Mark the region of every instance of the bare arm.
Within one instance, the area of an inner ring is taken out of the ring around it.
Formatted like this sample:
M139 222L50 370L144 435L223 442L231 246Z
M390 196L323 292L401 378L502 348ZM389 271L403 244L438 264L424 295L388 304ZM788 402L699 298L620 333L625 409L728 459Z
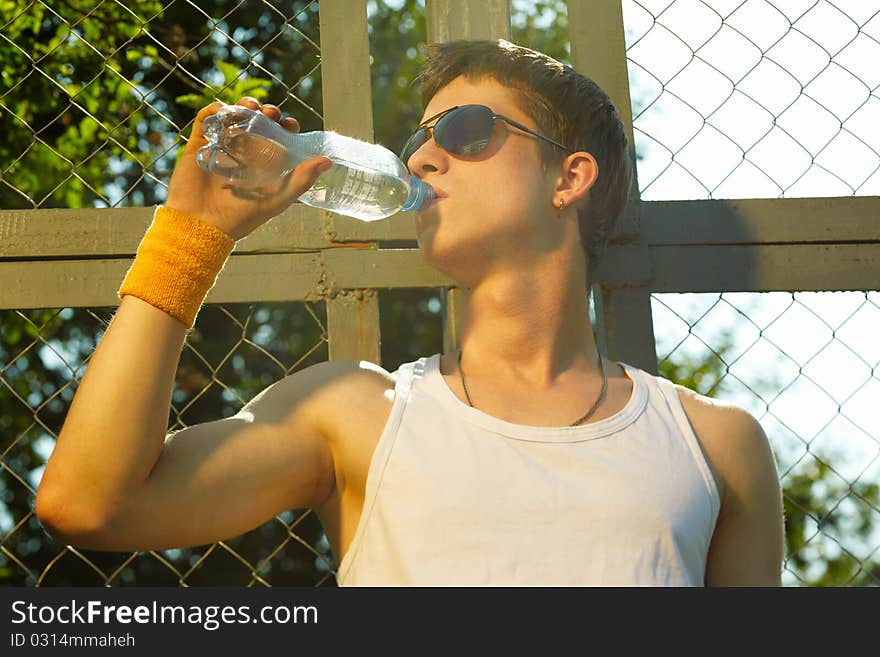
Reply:
M313 375L297 377L265 395L258 413L192 427L177 434L166 446L165 441L174 378L187 328L182 322L134 296L125 296L90 362L76 394L38 489L36 514L51 533L64 540L95 549L131 549L200 543L231 535L240 527L255 525L283 503L295 507L314 504L328 488L327 453L307 417L308 386L319 384ZM216 102L199 112L189 141L171 179L167 204L221 228L237 241L283 210L314 182L326 160L315 157L299 165L291 176L256 200L239 199L224 180L207 173L196 164L195 153L205 143L200 123L222 105ZM295 482L281 481L278 465L295 463ZM261 111L279 121L280 110L266 105ZM276 410L283 401L293 412L282 417ZM238 103L259 109L257 102L244 98ZM289 120L282 125L295 132L299 125ZM254 497L248 508L238 495ZM219 520L224 507L231 509L228 519ZM134 521L125 515L134 512Z
M784 554L784 523L782 498L775 461L767 438L760 424L747 412L738 408L726 408L719 410L717 420L724 425L725 448L723 455L724 497L710 547L706 571L706 584L710 586L781 586L781 571Z
M183 325L137 298L126 297L92 359L46 469L37 496L37 515L50 533L63 542L98 550L141 550L200 545L235 536L253 528L285 509L317 507L334 488L334 471L331 453L321 432L311 399L316 391L357 366L348 362L323 363L289 376L265 389L232 417L190 427L165 436L173 378L184 333Z
M192 426L166 436L165 413L149 414L149 404L161 398L167 409L181 336L172 318L136 298L118 313L101 342L80 388L93 396L77 395L37 493L37 514L50 533L60 541L90 549L117 551L160 549L208 544L247 532L287 509L318 508L335 488L333 454L323 430L321 392L342 381L341 390L354 390L345 382L371 375L362 371L357 361L335 361L317 364L268 386L232 417ZM154 349L162 329L177 338L163 342L167 349L161 355ZM114 422L108 409L114 409L117 416L127 411L132 422ZM133 340L145 339L154 351L132 349ZM131 376L140 366L154 378ZM158 361L165 363L164 377L156 374ZM92 414L86 406L89 402L98 405Z
M93 355L70 408L39 487L36 502L37 515L46 527L61 533L74 528L76 532L87 532L103 524L116 505L146 481L162 450L177 364L187 329L182 323L136 297L125 296Z

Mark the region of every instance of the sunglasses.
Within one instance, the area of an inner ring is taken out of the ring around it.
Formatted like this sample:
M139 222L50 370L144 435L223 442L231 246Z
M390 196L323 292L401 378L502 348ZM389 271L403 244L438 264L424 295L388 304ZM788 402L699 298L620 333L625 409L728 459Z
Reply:
M436 144L446 152L460 156L472 156L481 152L488 146L495 120L501 120L514 127L549 143L570 153L574 151L556 141L537 132L505 116L496 114L487 106L473 104L453 107L433 116L421 123L414 133L408 139L401 152L401 160L408 165L409 160L418 149L433 136ZM436 120L433 126L425 125Z

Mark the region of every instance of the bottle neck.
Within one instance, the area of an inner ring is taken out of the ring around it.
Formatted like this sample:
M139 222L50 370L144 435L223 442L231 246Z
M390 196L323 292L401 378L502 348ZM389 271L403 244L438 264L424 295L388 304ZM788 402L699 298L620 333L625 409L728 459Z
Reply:
M410 176L409 183L409 194L407 199L400 211L419 211L429 206L435 200L435 194L433 188L427 183L415 176Z

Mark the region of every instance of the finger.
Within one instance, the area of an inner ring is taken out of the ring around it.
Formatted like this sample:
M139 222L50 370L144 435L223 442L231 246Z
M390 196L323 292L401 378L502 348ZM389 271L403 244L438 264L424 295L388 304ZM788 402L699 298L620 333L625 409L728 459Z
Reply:
M263 114L274 121L278 121L282 115L281 110L277 106L270 104L264 104L261 109Z
M242 106L246 107L253 110L260 110L260 103L253 97L246 96L239 99L236 104Z
M201 123L208 116L215 114L222 107L226 104L220 101L215 101L204 107L197 113L196 118L196 122Z
M300 126L298 122L295 118L291 117L285 117L279 122L282 127L290 132L296 133L300 131Z
M187 144L187 149L199 148L207 142L202 132L202 124L206 118L217 113L226 103L215 101L201 109L197 114L194 121L190 139Z
M283 193L288 203L294 201L311 187L322 173L332 168L333 164L329 158L319 156L310 158L298 164L291 174L288 175L287 183Z

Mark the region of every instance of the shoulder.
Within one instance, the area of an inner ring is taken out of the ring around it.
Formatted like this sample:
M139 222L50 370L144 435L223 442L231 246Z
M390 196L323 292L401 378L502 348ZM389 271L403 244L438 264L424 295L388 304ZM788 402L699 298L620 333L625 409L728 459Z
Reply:
M369 387L379 385L383 387L389 385L393 387L396 380L395 373L389 372L379 365L368 361L360 360L334 360L320 363L309 369L313 371L312 376L321 380L320 391L331 390L335 387Z
M776 461L769 441L759 421L745 410L735 405L706 397L681 386L676 386L683 406L709 462L721 495L721 506L707 558L706 584L719 586L759 585L780 586L781 565L784 555L784 518L782 498Z
M690 419L692 413L700 419L711 420L714 425L721 426L728 422L757 423L754 417L741 407L733 403L705 396L679 384L672 383Z
M685 411L692 423L696 422L707 437L721 442L728 449L737 449L752 448L768 442L760 422L749 412L735 404L705 396L678 384L674 384Z
M768 439L759 421L750 413L736 404L704 396L676 383L675 388L690 423L706 456L719 488L723 507L730 504L729 498L733 490L741 486L743 481L757 471L769 472L771 465L775 475L775 462Z
M390 372L379 365L364 360L334 360L317 364L303 371L303 375L307 373L312 393L312 403L318 405L336 403L336 410L339 411L339 401L353 395L370 395L378 392L382 394L390 388L393 392L396 382L396 373Z
M306 420L321 429L327 418L345 412L354 412L373 401L378 401L389 395L390 389L392 400L396 377L377 365L366 361L348 360L336 360L321 362L293 373L269 385L244 405L237 415L265 421L283 422L295 419Z
M310 401L310 413L322 434L330 438L349 433L356 427L368 426L387 416L393 404L397 378L396 373L387 371L379 365L367 361L349 360L323 362L315 366L312 377L316 382Z

